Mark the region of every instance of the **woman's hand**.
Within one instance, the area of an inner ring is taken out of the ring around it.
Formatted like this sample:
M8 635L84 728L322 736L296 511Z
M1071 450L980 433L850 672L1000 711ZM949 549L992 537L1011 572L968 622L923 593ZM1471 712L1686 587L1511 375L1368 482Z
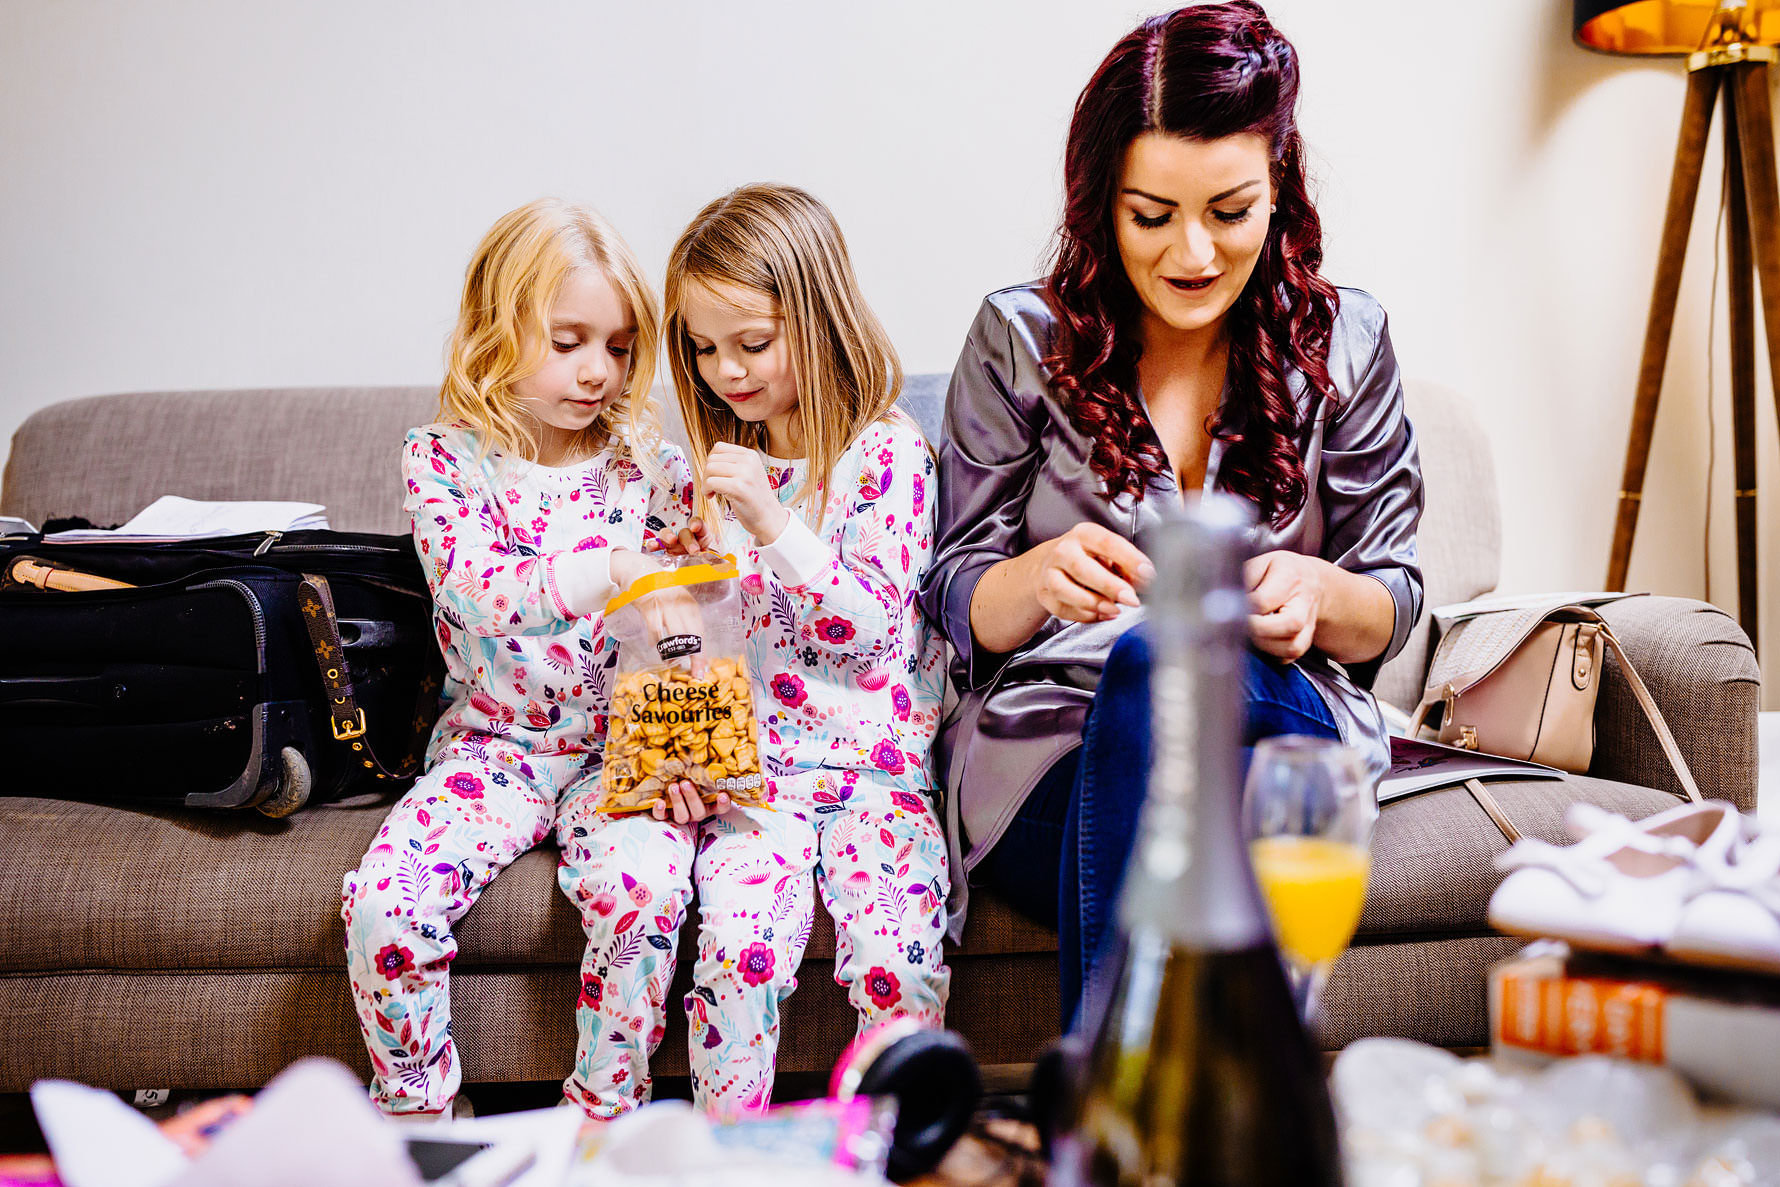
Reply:
M651 537L644 542L644 552L651 554L660 553L668 557L677 558L711 551L714 544L714 536L702 519L696 516L672 538Z
M1258 650L1287 662L1297 661L1312 648L1323 615L1324 601L1334 565L1318 558L1288 550L1275 550L1250 559L1245 566L1251 610L1249 622L1251 639Z
M1381 656L1391 642L1395 625L1395 603L1383 582L1364 573L1353 573L1320 558L1282 549L1249 560L1244 572L1250 587L1250 637L1257 649L1287 662L1296 661L1313 648L1343 664L1364 662Z
M1154 566L1134 543L1101 525L1080 522L1063 535L1027 553L1036 560L1034 588L1039 604L1048 614L1062 620L1081 623L1110 620L1118 615L1120 606L1139 606L1138 594L1154 576Z
M760 457L755 451L729 443L715 444L705 462L705 482L710 491L725 498L735 513L738 521L760 544L767 544L778 538L789 522L790 514L779 502Z
M995 653L1008 653L1025 643L1053 617L1070 622L1094 622L1115 619L1121 606L1138 606L1138 595L1154 576L1154 566L1132 542L1100 525L1082 522L1061 536L990 566L978 580L970 599L969 618L971 633L978 646Z

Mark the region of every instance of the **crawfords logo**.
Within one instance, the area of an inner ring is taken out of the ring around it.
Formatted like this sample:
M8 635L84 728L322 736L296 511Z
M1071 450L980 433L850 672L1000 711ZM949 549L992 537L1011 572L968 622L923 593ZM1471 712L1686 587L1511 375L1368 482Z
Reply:
M658 654L663 661L698 653L702 650L702 638L694 633L663 637L657 644Z

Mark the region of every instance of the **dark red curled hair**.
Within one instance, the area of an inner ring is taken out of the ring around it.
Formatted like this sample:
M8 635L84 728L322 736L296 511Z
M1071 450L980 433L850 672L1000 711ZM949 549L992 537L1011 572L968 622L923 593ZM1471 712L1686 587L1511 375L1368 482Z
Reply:
M1106 483L1108 500L1130 491L1137 500L1169 469L1136 390L1141 305L1120 261L1113 220L1125 153L1136 137L1151 130L1202 142L1252 132L1268 142L1276 208L1253 275L1228 313L1228 400L1206 428L1226 445L1219 483L1258 504L1264 517L1278 526L1298 511L1306 499L1306 475L1294 441L1301 424L1286 374L1296 367L1312 389L1311 411L1337 402L1326 364L1338 296L1319 272L1322 259L1321 223L1307 192L1295 114L1299 80L1296 52L1253 0L1186 7L1148 20L1114 47L1080 95L1070 127L1065 158L1065 208L1045 297L1059 320L1045 363L1077 429L1094 441L1089 465Z

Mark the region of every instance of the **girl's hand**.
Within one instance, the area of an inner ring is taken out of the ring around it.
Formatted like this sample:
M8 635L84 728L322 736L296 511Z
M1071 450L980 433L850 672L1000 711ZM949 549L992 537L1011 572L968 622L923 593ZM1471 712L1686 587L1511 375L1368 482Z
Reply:
M610 553L609 564L609 577L621 593L637 581L650 574L662 570L664 566L657 561L641 553L623 548L613 548Z
M710 491L725 498L735 513L738 521L761 545L777 539L789 522L790 512L780 504L767 476L764 464L756 452L730 443L715 444L705 462L705 482Z
M637 601L651 644L673 635L686 634L703 635L705 630L702 612L696 600L684 588L671 587L648 594ZM664 571L664 566L648 556L625 549L613 549L610 561L610 576L622 591L649 574Z
M666 821L671 816L675 823L683 825L696 823L708 816L722 815L730 809L731 801L727 793L720 793L712 806L706 806L695 785L685 779L668 786L664 792L664 802L658 803L650 810L657 821Z
M654 592L641 600L642 615L652 643L677 635L705 635L705 625L701 609L695 598L685 588L672 587ZM703 666L703 657L696 654L693 658L694 675L701 674Z
M1085 623L1115 619L1121 606L1139 606L1138 593L1154 575L1154 566L1134 543L1098 524L1079 523L1062 536L1037 547L1031 554L1037 562L1034 587L1038 602L1047 613L1064 621Z
M712 551L715 537L701 518L693 517L686 528L682 528L672 540L653 536L644 542L645 553L663 553L667 556L676 558Z
M1267 654L1291 663L1310 651L1322 612L1332 563L1285 549L1259 555L1246 563L1245 574L1250 590L1250 636L1255 646Z

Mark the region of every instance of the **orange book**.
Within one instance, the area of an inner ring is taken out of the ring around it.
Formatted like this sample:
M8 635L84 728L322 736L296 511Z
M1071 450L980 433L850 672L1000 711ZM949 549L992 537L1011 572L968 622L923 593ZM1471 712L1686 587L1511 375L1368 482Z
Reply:
M1541 941L1493 967L1489 980L1490 1035L1493 1053L1509 1062L1540 1062L1564 1056L1601 1054L1670 1066L1706 1093L1748 1104L1780 1109L1780 1060L1747 1058L1751 1051L1780 1051L1780 986L1774 980L1592 955L1573 955L1561 942Z

